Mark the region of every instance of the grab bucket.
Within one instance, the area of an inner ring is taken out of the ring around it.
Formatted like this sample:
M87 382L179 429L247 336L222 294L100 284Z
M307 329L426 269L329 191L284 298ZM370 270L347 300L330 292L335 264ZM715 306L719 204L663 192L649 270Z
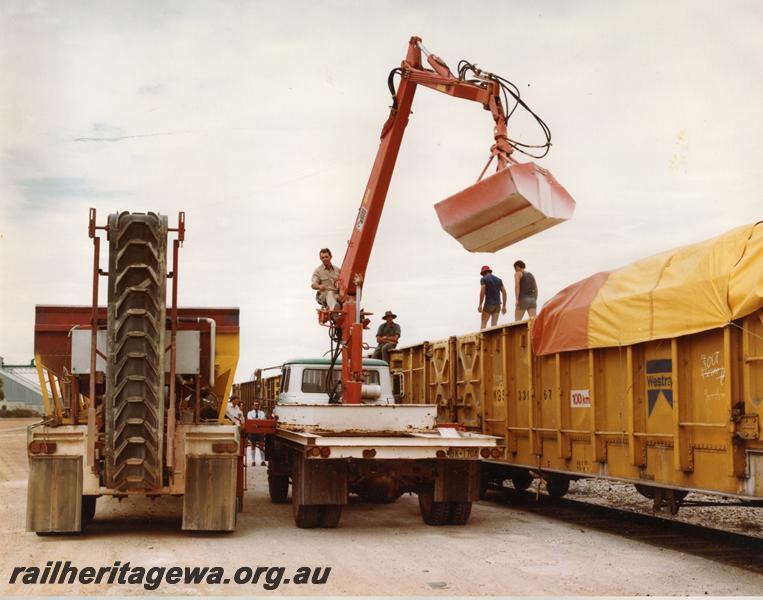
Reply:
M442 227L471 252L494 252L567 220L572 216L576 202L548 171L531 162L513 165L490 176L436 204L435 208Z

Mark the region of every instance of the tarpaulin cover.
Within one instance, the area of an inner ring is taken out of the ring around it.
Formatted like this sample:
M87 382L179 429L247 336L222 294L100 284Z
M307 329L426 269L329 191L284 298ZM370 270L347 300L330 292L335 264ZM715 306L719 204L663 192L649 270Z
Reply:
M722 326L734 319L748 315L763 306L763 222L739 227L710 240L655 255L614 271L599 273L567 287L545 304L532 326L533 351L539 355L582 349L628 345L651 340L671 338Z

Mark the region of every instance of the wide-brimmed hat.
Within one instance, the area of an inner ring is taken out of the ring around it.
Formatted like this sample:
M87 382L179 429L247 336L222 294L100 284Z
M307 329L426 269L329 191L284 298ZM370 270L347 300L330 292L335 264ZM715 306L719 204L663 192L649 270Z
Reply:
M481 267L480 274L483 275L487 272L492 272L492 269L487 265L485 265Z
M383 318L385 319L388 317L390 317L394 319L397 318L397 315L392 312L393 311L387 310L384 314Z

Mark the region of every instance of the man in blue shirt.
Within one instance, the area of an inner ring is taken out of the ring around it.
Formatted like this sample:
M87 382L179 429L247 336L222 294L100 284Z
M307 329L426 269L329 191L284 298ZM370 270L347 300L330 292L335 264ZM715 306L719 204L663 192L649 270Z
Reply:
M492 270L486 265L481 268L480 293L478 311L481 315L481 329L486 328L489 317L491 320L491 327L497 326L499 311L504 315L506 311L507 292L501 279L492 274Z

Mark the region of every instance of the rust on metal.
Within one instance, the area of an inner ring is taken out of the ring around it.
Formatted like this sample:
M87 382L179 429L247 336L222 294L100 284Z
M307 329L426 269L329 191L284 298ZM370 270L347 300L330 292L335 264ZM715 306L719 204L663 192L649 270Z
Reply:
M468 250L472 252L494 252L571 218L575 208L575 200L549 173L532 162L512 165L490 176L436 204L435 208L442 227Z

